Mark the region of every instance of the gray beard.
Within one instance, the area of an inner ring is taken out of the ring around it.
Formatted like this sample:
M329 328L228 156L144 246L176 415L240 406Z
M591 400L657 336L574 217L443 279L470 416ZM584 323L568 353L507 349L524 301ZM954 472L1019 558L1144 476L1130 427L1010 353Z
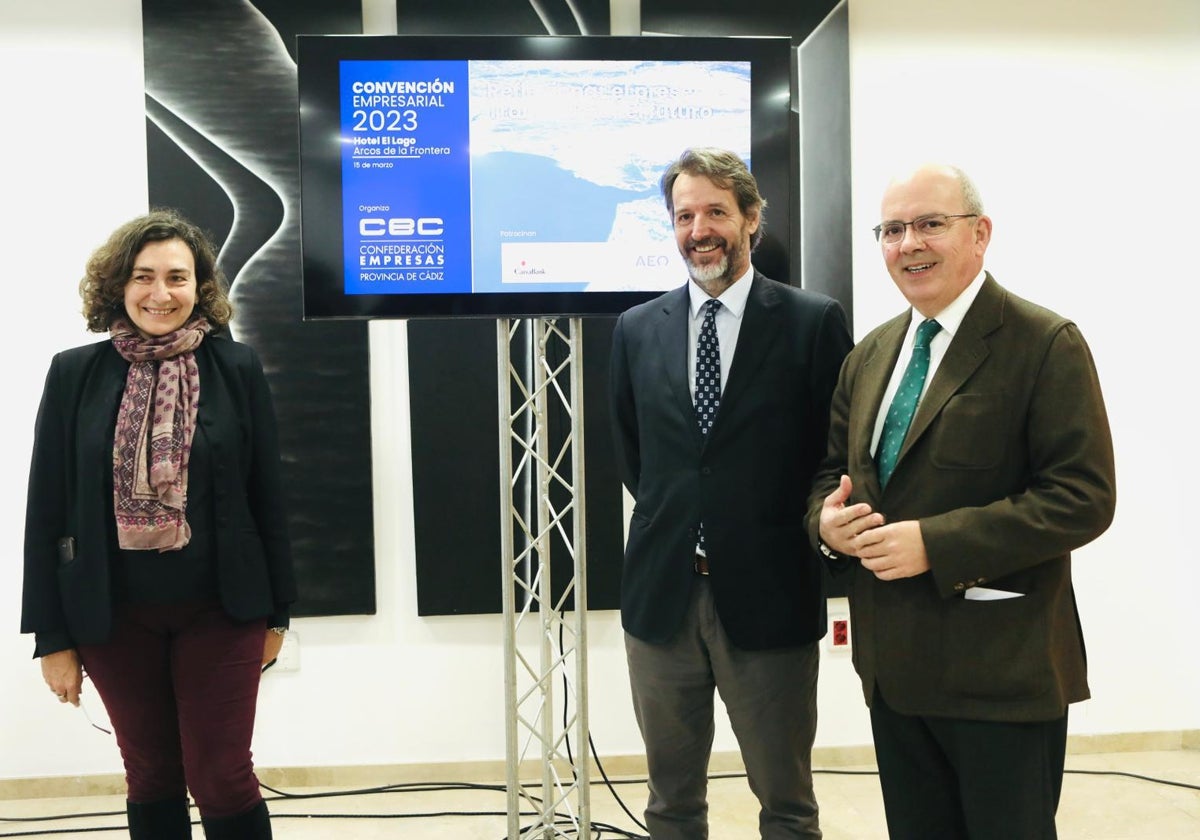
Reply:
M720 260L716 263L701 266L695 264L689 260L685 260L690 277L700 286L708 290L710 285L726 288L731 284L733 278L729 277L730 267L730 262L728 254L724 254Z

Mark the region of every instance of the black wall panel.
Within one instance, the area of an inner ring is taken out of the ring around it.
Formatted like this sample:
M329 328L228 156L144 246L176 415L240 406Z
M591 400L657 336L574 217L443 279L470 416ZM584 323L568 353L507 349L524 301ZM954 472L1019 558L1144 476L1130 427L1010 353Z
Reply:
M609 0L490 0L444 0L422 3L411 0L397 0L397 30L400 35L545 35L609 35Z
M298 33L359 33L362 26L360 6L333 0L186 0L143 0L147 116L149 204L175 207L207 229L221 247L220 265L229 279L236 311L233 336L254 346L261 355L276 403L300 596L295 615L361 614L375 611L369 368L366 323L301 321L301 300L296 83L293 36Z
M842 303L853 331L851 195L848 10L844 3L804 42L799 51L802 127L800 150L802 179L800 202L811 211L802 215L802 261L805 286L833 297Z

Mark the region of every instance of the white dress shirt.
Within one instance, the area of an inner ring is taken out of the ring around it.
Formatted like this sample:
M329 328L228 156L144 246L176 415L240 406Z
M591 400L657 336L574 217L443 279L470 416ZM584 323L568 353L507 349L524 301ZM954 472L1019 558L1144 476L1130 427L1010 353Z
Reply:
M981 288L986 275L983 271L961 292L959 296L933 318L941 327L930 342L930 364L918 403L928 389L945 354L954 336L960 328L962 321ZM914 309L907 332L876 418L871 444L871 454L875 455L881 437L885 418L912 355L917 329L925 319Z
M720 355L720 387L723 394L731 367L752 282L754 270L752 266L717 298L722 304L715 317ZM699 333L703 319L702 308L705 302L712 299L697 283L689 280L688 364L690 389L694 403L697 348Z

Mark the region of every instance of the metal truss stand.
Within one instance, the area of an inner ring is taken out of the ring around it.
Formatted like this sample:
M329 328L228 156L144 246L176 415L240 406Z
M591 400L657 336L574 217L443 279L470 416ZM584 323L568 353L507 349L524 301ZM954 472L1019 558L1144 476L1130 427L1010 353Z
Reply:
M497 321L505 664L507 810L509 839L590 838L586 632L586 589L582 355L581 318L502 320ZM550 547L556 532L573 558L573 576L555 602L551 587ZM548 417L565 409L570 429L553 439ZM564 686L560 713L556 715L555 685ZM563 605L573 593L574 609L568 616ZM522 769L541 778L522 780ZM559 325L569 320L567 333Z

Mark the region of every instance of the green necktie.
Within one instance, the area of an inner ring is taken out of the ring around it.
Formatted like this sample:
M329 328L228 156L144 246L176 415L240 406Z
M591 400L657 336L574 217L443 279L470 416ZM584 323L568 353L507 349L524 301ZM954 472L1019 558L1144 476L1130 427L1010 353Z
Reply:
M926 320L918 328L911 358L886 416L876 454L877 468L881 487L885 487L891 476L921 395L928 372L930 360L930 344L933 337L942 327L934 320Z

